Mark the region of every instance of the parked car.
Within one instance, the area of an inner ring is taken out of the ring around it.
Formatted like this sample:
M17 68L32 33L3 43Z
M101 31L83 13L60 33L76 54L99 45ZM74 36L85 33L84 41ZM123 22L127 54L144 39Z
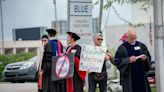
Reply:
M3 71L2 76L5 81L9 81L14 83L17 82L33 81L36 81L37 79L37 64L38 60L37 56L34 57L28 60L19 62L11 63L6 65Z
M155 84L155 61L152 61L150 64L150 69L147 73L148 81L150 84Z

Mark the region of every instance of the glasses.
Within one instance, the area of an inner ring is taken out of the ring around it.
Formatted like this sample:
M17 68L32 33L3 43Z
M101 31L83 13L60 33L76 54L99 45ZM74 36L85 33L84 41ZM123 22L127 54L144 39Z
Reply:
M104 40L100 38L96 39L99 41L103 41Z

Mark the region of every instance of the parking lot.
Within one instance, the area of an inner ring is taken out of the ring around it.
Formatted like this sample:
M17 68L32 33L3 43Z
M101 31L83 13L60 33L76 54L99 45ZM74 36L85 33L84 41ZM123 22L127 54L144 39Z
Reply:
M1 82L0 85L0 92L37 92L37 83L13 83L5 82Z

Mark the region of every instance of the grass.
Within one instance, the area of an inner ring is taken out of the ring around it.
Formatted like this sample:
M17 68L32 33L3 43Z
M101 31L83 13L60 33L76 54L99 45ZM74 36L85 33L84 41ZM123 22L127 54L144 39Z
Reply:
M151 89L152 92L156 92L156 87L154 86L152 86Z

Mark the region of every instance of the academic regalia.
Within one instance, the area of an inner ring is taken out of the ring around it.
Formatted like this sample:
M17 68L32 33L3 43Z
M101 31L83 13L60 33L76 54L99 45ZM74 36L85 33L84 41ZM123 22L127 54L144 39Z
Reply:
M73 92L83 92L83 88L86 74L87 73L83 71L79 71L80 56L81 51L81 47L78 45L73 46L75 47L69 47L67 48L67 52L70 53L74 50L76 50L75 56L74 59L74 64L75 64L74 68L73 83Z
M146 46L140 42L136 41L137 42L133 45L129 44L127 41L120 45L116 53L115 57L115 61L116 65L120 72L120 80L121 84L123 87L123 92L151 92L149 84L147 78L146 73L146 69L148 72L149 67L149 63L151 60L151 58ZM142 61L141 59L137 59L137 61L133 63L129 63L129 57L135 55L133 56L138 56L140 55L143 54L147 56L146 61Z
M43 74L43 92L66 92L66 84L64 78L63 80L53 81L51 79L52 75L51 77L52 73L51 74L52 61L52 56L56 56L60 54L58 53L63 53L63 47L60 41L54 39L50 39L49 43L45 46L45 49L43 59L42 70L44 71ZM53 29L49 29L49 32L47 29L46 31L50 34L56 35L56 33Z
M77 51L75 52L74 61L74 73L73 78L68 78L67 81L67 89L68 87L67 92L83 92L83 88L85 79L86 73L85 71L79 71L80 56L81 50L81 46L80 46L76 44L76 45L72 47L70 45L66 50L67 53L72 53L70 52ZM75 40L75 41L81 38L76 34L72 32L67 32L69 36Z

